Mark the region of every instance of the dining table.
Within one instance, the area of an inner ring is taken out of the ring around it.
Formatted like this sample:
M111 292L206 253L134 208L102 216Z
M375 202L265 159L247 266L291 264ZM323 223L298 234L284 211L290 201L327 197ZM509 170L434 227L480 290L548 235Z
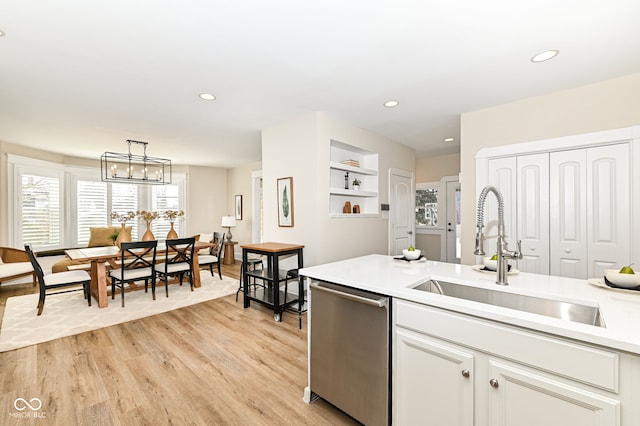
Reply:
M103 308L108 306L108 296L107 292L108 286L107 267L115 269L120 267L119 261L121 254L121 249L117 246L102 246L100 247L94 247L70 249L65 250L65 254L72 260L85 261L90 261L91 293L98 303L99 308ZM199 269L198 254L199 250L214 247L217 243L196 241L194 251L191 277L192 277L194 289L201 287L201 283ZM163 241L158 243L157 249L157 253L166 253L166 246Z

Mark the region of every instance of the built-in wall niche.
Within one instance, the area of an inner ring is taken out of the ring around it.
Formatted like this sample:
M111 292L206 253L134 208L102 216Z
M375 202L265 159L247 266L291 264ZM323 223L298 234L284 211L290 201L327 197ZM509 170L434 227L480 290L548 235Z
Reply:
M378 154L335 140L330 141L330 181L329 185L330 207L330 217L358 217L375 216L379 215L378 196ZM346 202L350 203L352 212L348 213L343 211ZM361 213L354 213L353 208L357 205Z

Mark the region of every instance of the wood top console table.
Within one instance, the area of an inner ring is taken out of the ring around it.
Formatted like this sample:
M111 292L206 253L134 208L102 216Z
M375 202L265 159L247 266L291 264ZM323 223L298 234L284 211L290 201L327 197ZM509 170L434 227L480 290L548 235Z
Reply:
M281 321L282 317L282 313L287 306L296 303L300 303L300 297L303 293L299 291L298 295L289 299L285 293L280 290L280 282L287 281L287 271L280 271L279 268L280 257L288 255L296 255L298 269L303 268L303 251L304 245L272 242L249 244L241 246L242 250L243 285L244 293L244 308L249 308L251 301L257 302L273 308L274 316L274 321ZM249 270L246 256L250 253L267 256L267 268L260 270ZM249 290L249 282L250 278L262 279L265 284L264 288ZM296 278L299 283L301 281Z

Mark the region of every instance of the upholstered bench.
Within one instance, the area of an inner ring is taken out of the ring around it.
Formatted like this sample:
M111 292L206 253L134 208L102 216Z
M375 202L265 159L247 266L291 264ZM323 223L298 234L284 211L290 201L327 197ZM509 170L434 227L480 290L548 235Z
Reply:
M121 227L115 226L113 227L90 227L90 239L87 247L95 247L114 246L117 235L121 230ZM65 258L52 265L52 273L74 270L88 270L91 268L90 261L86 260L81 260L81 261ZM127 227L127 231L131 233L131 227Z
M32 275L33 284L36 285L36 276L26 251L18 249L5 247L0 247L0 283L25 276Z

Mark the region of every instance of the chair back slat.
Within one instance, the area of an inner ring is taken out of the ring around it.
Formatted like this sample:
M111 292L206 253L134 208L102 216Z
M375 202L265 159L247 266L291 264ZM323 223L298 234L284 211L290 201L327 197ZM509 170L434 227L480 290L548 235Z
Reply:
M121 242L121 266L122 274L126 270L148 267L152 268L152 276L155 272L155 263L157 248L157 240L153 240L151 241L125 242Z
M166 240L165 264L165 269L169 264L182 263L187 263L192 264L193 260L195 244L195 237L185 237L187 238L169 239Z

